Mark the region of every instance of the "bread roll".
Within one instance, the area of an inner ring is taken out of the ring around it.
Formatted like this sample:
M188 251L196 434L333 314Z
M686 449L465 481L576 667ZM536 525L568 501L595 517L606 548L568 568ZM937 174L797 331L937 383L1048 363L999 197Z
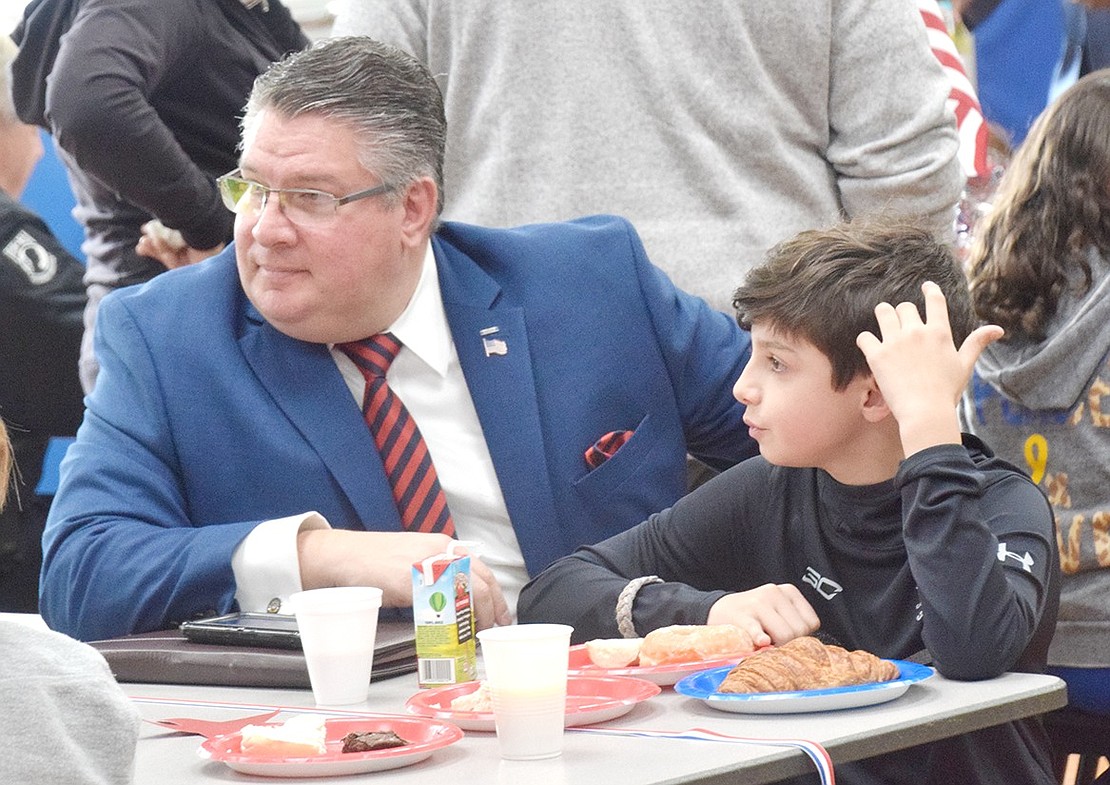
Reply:
M753 650L753 642L745 632L733 625L674 625L652 631L645 636L640 647L639 662L640 666L650 666L742 657Z
M595 639L586 642L585 646L589 658L594 665L604 668L621 668L637 664L643 638L621 638L619 639Z
M778 647L766 649L750 656L732 669L718 688L719 693L760 693L818 689L892 680L898 677L899 671L896 665L864 650L849 651L839 646L824 644L815 638L804 635Z

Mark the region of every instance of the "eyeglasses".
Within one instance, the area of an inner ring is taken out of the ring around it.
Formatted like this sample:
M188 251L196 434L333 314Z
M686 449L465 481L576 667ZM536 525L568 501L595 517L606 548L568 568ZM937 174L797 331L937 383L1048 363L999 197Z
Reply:
M346 204L393 191L393 185L383 184L341 197L318 190L293 188L289 189L270 188L255 182L241 178L240 168L218 178L217 183L225 206L235 214L256 216L262 213L271 194L277 195L279 208L288 220L301 226L311 226L327 224L335 218L339 207Z

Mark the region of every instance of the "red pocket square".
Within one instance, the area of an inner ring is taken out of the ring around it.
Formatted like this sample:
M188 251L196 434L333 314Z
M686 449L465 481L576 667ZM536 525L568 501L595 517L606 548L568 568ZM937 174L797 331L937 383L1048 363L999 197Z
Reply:
M607 433L585 451L584 455L586 462L591 469L595 469L614 455L625 442L635 433L629 429L622 431L612 431Z

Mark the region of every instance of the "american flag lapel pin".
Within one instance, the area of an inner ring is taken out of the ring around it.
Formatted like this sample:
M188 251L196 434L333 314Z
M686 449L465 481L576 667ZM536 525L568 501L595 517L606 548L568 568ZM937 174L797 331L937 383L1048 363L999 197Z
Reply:
M480 332L484 352L486 357L497 356L503 356L507 355L507 344L505 340L495 336L501 329L496 326L483 328Z

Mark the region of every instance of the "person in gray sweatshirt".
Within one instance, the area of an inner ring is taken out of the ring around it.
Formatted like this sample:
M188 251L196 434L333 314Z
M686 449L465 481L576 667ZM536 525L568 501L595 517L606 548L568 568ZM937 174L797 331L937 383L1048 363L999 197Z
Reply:
M1086 75L1064 93L1038 118L1000 183L991 213L986 217L969 258L973 304L980 319L1004 327L1007 336L984 350L960 406L963 427L983 439L999 456L1023 468L1048 496L1054 510L1063 576L1058 624L1048 655L1049 670L1067 681L1071 706L1110 716L1110 505L1110 68ZM999 554L999 558L1021 558L1021 554Z
M410 52L436 75L444 95L448 123L444 217L492 227L566 219L602 211L632 219L652 259L679 287L731 315L731 292L773 245L806 229L825 228L861 216L913 217L945 239L953 239L954 208L964 184L955 117L946 104L952 85L934 56L916 3L856 0L781 0L777 2L643 2L639 0L563 0L557 3L526 3L492 0L352 0L339 6L333 35L367 35Z
M140 713L115 680L104 657L92 647L34 623L35 617L27 615L27 624L13 616L0 618L0 660L5 664L0 674L0 705L5 709L0 720L0 733L8 744L0 758L0 783L53 783L57 785L129 785L133 782L134 756L139 733ZM14 465L7 428L0 419L0 510L5 506Z

